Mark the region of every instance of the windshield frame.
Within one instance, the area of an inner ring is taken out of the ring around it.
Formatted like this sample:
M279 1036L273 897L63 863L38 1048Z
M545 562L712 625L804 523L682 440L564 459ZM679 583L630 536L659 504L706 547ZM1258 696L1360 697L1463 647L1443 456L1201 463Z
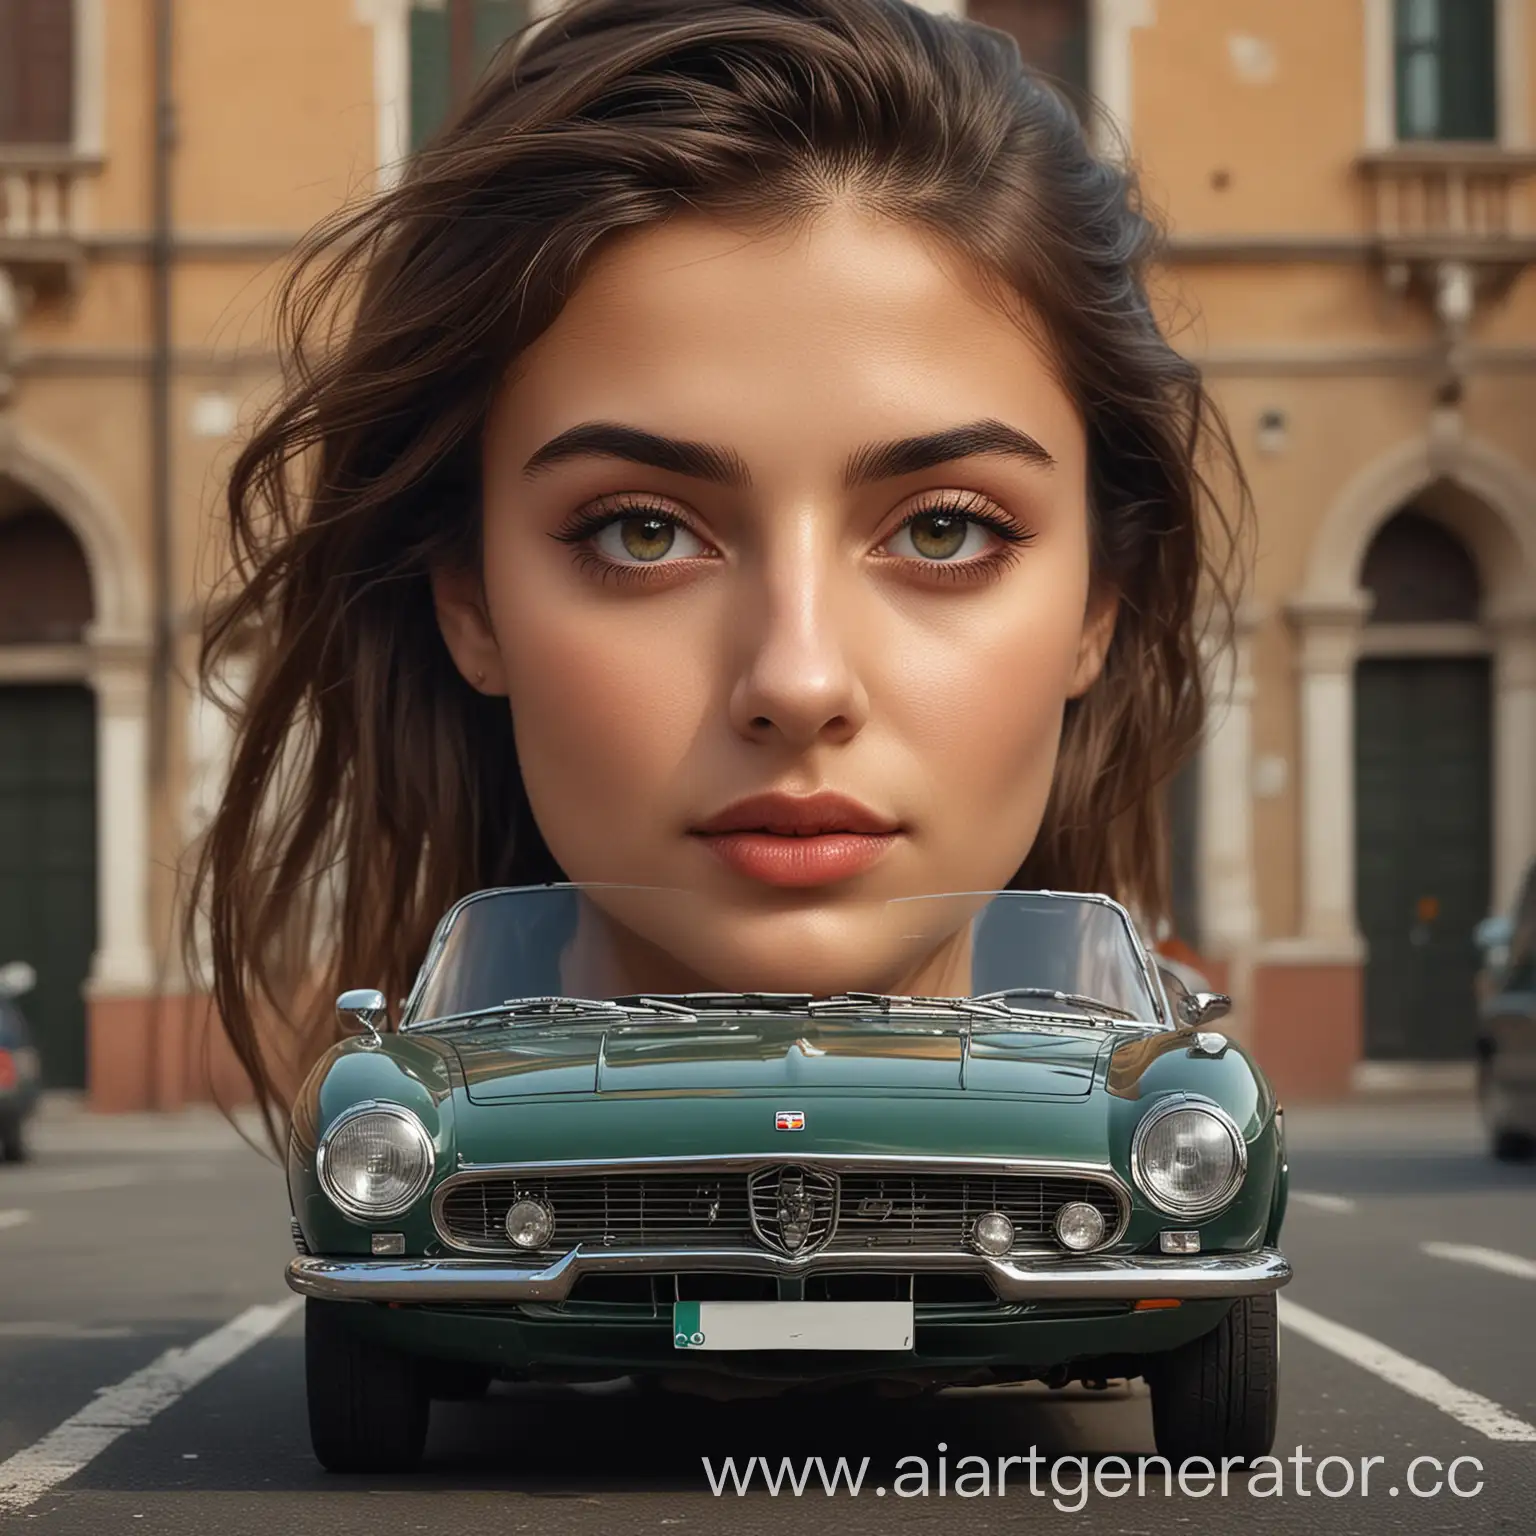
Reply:
M1041 897L1095 905L1109 909L1118 917L1130 941L1140 977L1152 1002L1155 1020L1108 1019L1082 1016L1083 1027L1159 1032L1178 1029L1156 964L1128 908L1103 893L1061 891L1048 889L944 892L891 898L891 903L983 896ZM534 885L489 887L469 893L455 902L440 919L409 992L401 1005L399 1031L405 1033L430 1030L469 1016L449 1016L415 1019L415 1008L449 936L462 914L478 902L501 897L547 891L577 891L612 888L615 883L558 881ZM1051 1011L1040 998L1041 1007L1015 1009L1015 1018L1075 1022L1079 1015L1063 1010ZM593 999L595 1013L608 1011L602 999Z

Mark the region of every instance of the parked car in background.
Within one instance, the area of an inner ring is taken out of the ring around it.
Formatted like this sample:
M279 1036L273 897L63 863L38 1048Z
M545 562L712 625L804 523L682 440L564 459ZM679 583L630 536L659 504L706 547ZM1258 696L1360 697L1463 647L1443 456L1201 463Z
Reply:
M1484 958L1476 983L1479 1020L1477 1051L1479 1105L1493 1155L1502 1161L1528 1161L1536 1157L1536 866L1534 862L1526 875L1520 895L1510 915L1490 917L1478 926L1475 937Z
M27 1021L17 1000L32 990L36 980L35 970L24 962L13 962L0 968L0 1162L19 1162L26 1158L25 1126L37 1103L40 1078L39 1059Z

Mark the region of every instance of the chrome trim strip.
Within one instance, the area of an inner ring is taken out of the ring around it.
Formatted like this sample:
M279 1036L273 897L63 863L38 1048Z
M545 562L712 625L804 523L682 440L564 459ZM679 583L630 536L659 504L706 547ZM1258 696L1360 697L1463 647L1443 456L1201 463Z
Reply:
M432 1195L431 1216L437 1237L458 1253L507 1253L508 1249L465 1244L448 1232L441 1210L450 1190L490 1179L568 1174L619 1175L648 1172L689 1173L752 1172L773 1167L810 1165L838 1173L880 1172L892 1169L916 1173L1081 1177L1103 1185L1115 1195L1119 1212L1117 1223L1091 1253L1113 1246L1127 1230L1133 1207L1132 1192L1110 1164L1029 1159L918 1156L906 1154L871 1154L849 1155L812 1153L800 1156L756 1154L739 1154L710 1158L667 1156L624 1160L578 1159L530 1163L488 1164L461 1163L458 1171L441 1181ZM798 1273L807 1259L792 1260ZM818 1252L851 1252L832 1248Z
M1246 1178L1248 1167L1248 1149L1241 1130L1231 1115L1213 1100L1198 1094L1172 1092L1158 1099L1143 1115L1133 1131L1130 1150L1130 1168L1136 1187L1155 1209L1179 1219L1206 1219L1222 1210L1234 1200ZM1234 1168L1226 1185L1215 1195L1202 1202L1181 1204L1169 1201L1151 1188L1142 1171L1141 1154L1146 1136L1159 1120L1175 1112L1193 1109L1203 1111L1219 1122L1227 1132L1235 1150Z
M457 1174L502 1175L525 1173L533 1176L566 1172L597 1173L607 1171L618 1173L650 1170L687 1172L729 1168L749 1169L760 1166L814 1163L840 1170L858 1171L893 1166L938 1172L1035 1173L1098 1177L1126 1188L1111 1163L1031 1158L905 1154L837 1154L806 1152L793 1155L786 1153L723 1154L718 1156L670 1155L624 1159L571 1159L506 1163L473 1163L460 1159Z
M947 1253L880 1254L875 1256L822 1252L800 1266L758 1250L586 1250L579 1247L542 1270L476 1259L380 1260L295 1257L287 1265L286 1282L296 1293L321 1299L432 1304L554 1302L565 1300L582 1274L726 1271L799 1276L811 1271L978 1272L986 1276L1002 1300L1095 1299L1104 1301L1230 1299L1276 1291L1292 1279L1291 1265L1277 1249L1263 1248L1241 1253L1168 1258L1141 1255L1020 1261Z

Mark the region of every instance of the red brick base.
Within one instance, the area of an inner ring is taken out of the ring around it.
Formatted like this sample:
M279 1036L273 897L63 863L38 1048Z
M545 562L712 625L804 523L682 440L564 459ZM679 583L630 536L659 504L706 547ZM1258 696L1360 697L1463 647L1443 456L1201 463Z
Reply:
M226 1106L249 1102L252 1096L247 1078L213 1015L206 996L91 997L88 1012L87 1071L88 1103L94 1111L109 1113L179 1109L191 1103L217 1103Z
M1353 1069L1363 1056L1362 967L1347 963L1259 964L1252 969L1251 1048L1284 1102L1339 1099L1351 1094Z

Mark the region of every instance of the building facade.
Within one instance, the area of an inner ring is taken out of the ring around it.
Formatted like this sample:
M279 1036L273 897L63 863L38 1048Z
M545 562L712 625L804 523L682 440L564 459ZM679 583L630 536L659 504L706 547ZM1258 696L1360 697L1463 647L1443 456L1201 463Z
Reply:
M1177 344L1201 363L1234 431L1254 492L1259 545L1235 654L1214 658L1219 702L1203 752L1173 792L1179 931L1238 998L1238 1023L1289 1096L1331 1095L1429 1063L1464 1077L1473 1051L1471 926L1508 903L1536 846L1536 318L1535 0L969 0L973 17L1004 29L1071 94L1099 100L1109 149L1126 146L1172 232L1157 295ZM185 850L216 795L227 745L222 717L191 688L199 610L217 563L220 480L249 415L276 386L269 295L301 231L346 200L388 181L506 34L536 15L517 0L269 0L260 7L153 0L0 0L0 960L28 958L42 978L32 1004L49 1080L106 1109L166 1107L241 1087L173 942Z

